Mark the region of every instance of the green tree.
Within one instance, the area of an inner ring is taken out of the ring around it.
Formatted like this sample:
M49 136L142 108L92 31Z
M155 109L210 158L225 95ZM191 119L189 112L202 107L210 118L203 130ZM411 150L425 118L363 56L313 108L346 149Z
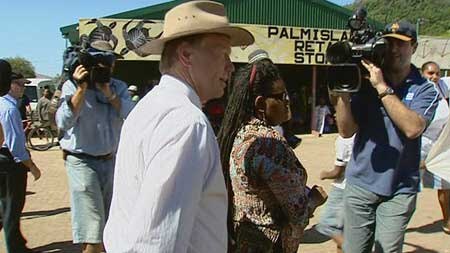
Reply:
M11 64L12 70L12 71L16 73L20 73L25 76L24 77L28 78L32 78L36 77L35 70L35 69L31 62L25 58L17 56L17 57L6 58L5 60L9 62Z
M450 14L450 0L356 0L355 2L347 7L353 10L361 6L365 6L368 12L368 17L385 24L403 19L415 24L416 24L419 18L424 21L420 23L420 27L419 31L420 35L427 35L438 36L447 35L450 31L450 24L449 20Z

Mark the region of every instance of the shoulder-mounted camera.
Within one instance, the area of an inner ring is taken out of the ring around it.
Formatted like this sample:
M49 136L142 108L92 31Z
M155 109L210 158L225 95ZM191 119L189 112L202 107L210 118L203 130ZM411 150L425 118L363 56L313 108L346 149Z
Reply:
M350 38L346 41L341 41L333 44L327 49L326 54L327 61L333 64L328 67L327 77L329 90L337 92L356 92L360 89L362 81L362 75L367 74L367 70L361 65L361 60L365 59L370 61L380 68L383 64L387 48L387 40L382 37L382 31L376 32L367 21L367 11L363 8L359 8L349 20L347 25L350 29Z

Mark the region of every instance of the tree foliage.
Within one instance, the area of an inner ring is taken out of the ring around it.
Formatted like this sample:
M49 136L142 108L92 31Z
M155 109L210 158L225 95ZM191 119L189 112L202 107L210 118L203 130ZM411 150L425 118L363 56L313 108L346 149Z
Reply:
M425 21L420 22L419 31L419 35L430 35L435 36L450 35L450 0L356 0L355 2L347 7L355 11L358 7L363 6L367 9L369 18L371 18L385 24L404 19L414 24L418 24L418 18Z
M9 62L11 64L12 70L13 72L17 73L21 73L24 77L28 78L32 78L36 77L35 70L35 69L32 63L28 60L22 57L16 56L18 57L5 58L5 60Z

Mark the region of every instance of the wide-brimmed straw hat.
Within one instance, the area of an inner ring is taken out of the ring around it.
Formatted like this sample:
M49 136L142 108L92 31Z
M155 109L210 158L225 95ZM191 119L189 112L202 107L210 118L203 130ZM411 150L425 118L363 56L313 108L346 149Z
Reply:
M227 36L230 38L232 46L243 46L252 44L255 41L253 35L245 29L238 27L230 26L226 13L224 5L220 3L211 1L191 1L179 5L168 11L165 16L164 23L163 32L160 38L149 41L141 47L142 51L149 54L161 54L163 50L165 43L171 40L187 36L200 34L211 33L222 34Z

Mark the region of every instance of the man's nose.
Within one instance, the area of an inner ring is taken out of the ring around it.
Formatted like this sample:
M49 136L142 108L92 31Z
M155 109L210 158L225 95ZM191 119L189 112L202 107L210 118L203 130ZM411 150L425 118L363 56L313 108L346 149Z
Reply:
M396 47L393 45L389 45L389 51L391 52L395 52L396 51Z

